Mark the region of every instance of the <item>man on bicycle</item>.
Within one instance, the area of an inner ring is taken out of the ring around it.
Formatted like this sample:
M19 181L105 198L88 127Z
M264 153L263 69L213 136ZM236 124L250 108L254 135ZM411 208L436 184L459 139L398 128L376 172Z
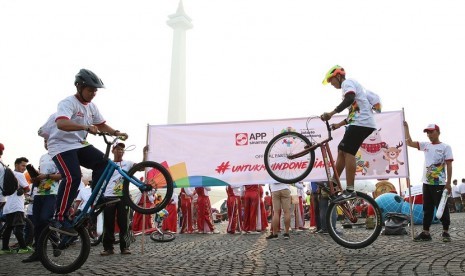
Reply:
M341 89L343 98L342 102L332 111L323 113L320 118L325 121L330 120L332 116L343 111L346 108L350 109L347 118L338 123L330 125L333 130L345 125L349 125L341 141L338 146L338 154L336 162L336 169L339 176L345 168L346 172L346 176L347 188L333 201L337 202L349 199L355 197L354 185L356 168L356 160L355 156L364 140L377 128L372 110L372 106L369 102L366 91L358 82L352 79L346 79L344 70L341 66L337 65L331 68L324 77L323 84L325 85L329 83L337 89Z
M81 69L75 77L76 93L59 102L55 118L56 126L51 131L47 144L50 155L57 166L60 173L63 177L60 183L57 195L56 204L56 208L54 216L53 230L72 236L77 236L77 231L72 228L68 215L68 211L76 196L81 180L81 171L80 166L93 170L92 179L93 183L97 183L107 164L107 161L101 151L95 148L86 141L88 133L95 134L98 132L107 132L113 135L122 137L127 140L127 134L114 129L108 125L95 104L91 102L96 95L98 88L105 88L101 79L91 71L86 69Z

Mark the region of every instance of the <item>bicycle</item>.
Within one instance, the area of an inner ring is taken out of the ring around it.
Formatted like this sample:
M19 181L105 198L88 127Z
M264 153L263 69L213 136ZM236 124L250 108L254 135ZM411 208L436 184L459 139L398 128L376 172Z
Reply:
M337 195L343 190L340 182L340 178L335 169L335 163L330 149L329 142L333 140L331 133L332 130L327 120L326 125L328 136L320 142L315 141L313 137L309 135L312 142L303 134L295 132L282 132L271 139L266 148L264 155L265 168L271 177L278 182L282 183L293 184L303 180L309 175L313 168L315 161L315 150L320 147L328 183L319 187L328 193L330 202L326 215L327 229L333 240L344 247L352 249L358 249L366 247L375 241L381 232L382 226L382 218L380 209L374 199L365 193L360 192L356 192L356 197L338 203L333 202ZM355 210L358 205L363 205L367 207L369 216L362 216ZM320 117L309 117L306 124L308 134L312 133L308 127L310 120ZM340 212L344 216L337 216ZM332 177L331 172L335 175Z
M156 242L169 242L175 239L176 237L174 233L170 232L164 232L161 230L163 221L168 215L168 210L164 209L158 212L157 212L154 218L154 221L157 226L155 227L155 231L153 231L150 235L150 239Z
M62 234L55 228L51 227L46 227L41 234L37 244L37 248L40 258L41 263L45 268L54 273L70 273L80 268L86 261L89 255L91 247L89 235L86 226L88 221L94 213L99 212L107 205L115 202L100 203L102 197L112 175L116 170L123 178L123 200L128 206L139 213L148 214L152 214L161 210L170 202L173 192L173 180L168 170L159 163L151 161L144 161L136 164L128 171L123 170L114 162L108 158L111 146L117 142L119 138L117 137L112 141L108 141L107 136L113 136L107 133L98 133L97 135L102 136L106 144L106 151L104 157L108 161L106 168L95 186L89 199L80 214L72 219L72 224L78 233L78 237L74 237ZM156 205L138 205L138 199L142 196L146 196L154 193L162 195L162 201Z

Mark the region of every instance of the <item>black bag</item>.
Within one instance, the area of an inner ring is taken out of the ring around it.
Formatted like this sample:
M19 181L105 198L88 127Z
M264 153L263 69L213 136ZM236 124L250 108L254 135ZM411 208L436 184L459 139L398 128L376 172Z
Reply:
M18 190L19 186L18 180L16 178L13 172L10 168L6 166L0 160L0 162L4 168L3 187L0 187L3 196L9 196L16 192Z
M403 235L407 234L405 227L409 224L410 220L410 216L400 213L396 213L390 212L385 215L386 220L385 221L385 225L384 229L382 233L384 235Z

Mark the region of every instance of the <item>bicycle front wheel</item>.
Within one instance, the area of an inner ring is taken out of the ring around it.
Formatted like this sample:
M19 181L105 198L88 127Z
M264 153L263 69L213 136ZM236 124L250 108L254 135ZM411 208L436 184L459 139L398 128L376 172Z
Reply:
M84 264L88 257L90 252L90 240L87 231L84 227L80 227L76 228L78 235L77 237L72 237L60 234L59 232L52 230L47 226L42 232L36 245L42 265L51 272L61 274L70 273L80 268Z
M303 152L306 146L311 146L311 143L307 137L299 133L293 132L286 132L277 135L269 142L265 150L264 159L265 168L271 177L278 182L290 184L296 183L306 178L311 171L315 160L315 153L313 150L302 156L291 160L288 156Z
M357 196L355 198L345 201L337 203L331 202L326 213L326 223L328 226L328 231L333 240L344 247L352 249L358 249L363 248L373 243L378 237L382 229L382 219L381 212L375 200L367 194L359 192L356 192Z
M144 161L136 164L129 170L128 175L134 179L138 184L134 184L127 179L125 179L123 183L123 196L127 205L135 211L142 214L153 214L165 208L170 201L173 194L173 190L174 186L172 178L168 170L159 163L151 161Z
M175 239L175 235L172 233L168 232L162 233L164 232L155 231L151 233L150 237L153 241L158 242L169 242Z

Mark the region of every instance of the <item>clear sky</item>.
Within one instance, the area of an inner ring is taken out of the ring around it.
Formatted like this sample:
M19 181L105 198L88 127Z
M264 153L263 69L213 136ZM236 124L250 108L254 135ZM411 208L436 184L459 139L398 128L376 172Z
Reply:
M340 90L320 84L328 68L336 64L344 66L348 75L381 96L385 110L404 110L414 140L428 140L422 130L429 122L441 126L441 140L452 145L454 156L454 178L464 178L463 104L461 99L465 42L465 10L463 1L410 0L374 1L249 0L184 0L184 9L192 19L193 28L187 32L187 123L272 119L305 117L332 110L341 100ZM91 69L102 78L108 88L99 90L94 101L110 125L131 135L127 143L137 145L135 151L127 153L126 159L140 161L146 140L147 124L166 124L167 116L172 38L172 30L166 23L168 16L176 12L179 0L98 0L67 1L59 0L0 0L0 49L1 117L0 140L6 147L3 160L12 166L15 158L25 156L37 166L41 154L45 153L42 141L35 132L55 110L59 101L75 92L73 84L75 74L82 68ZM411 179L413 184L420 183L423 153L409 149ZM102 141L90 138L96 147L103 148Z

